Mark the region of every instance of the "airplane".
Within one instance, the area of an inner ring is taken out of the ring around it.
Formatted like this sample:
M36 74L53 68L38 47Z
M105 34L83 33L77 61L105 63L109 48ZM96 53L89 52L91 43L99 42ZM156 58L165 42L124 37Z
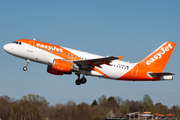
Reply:
M137 81L153 81L168 80L172 80L174 73L168 72L163 72L164 69L177 43L170 42L166 42L145 58L139 62L135 63L131 63L122 61L123 56L115 57L117 56L108 56L106 57L85 52L69 48L64 47L43 42L35 40L27 39L19 39L7 44L2 47L8 53L12 55L26 60L26 66L22 68L25 72L30 61L31 61L47 65L47 72L54 75L59 75L70 74L74 73L79 77L75 81L76 85L80 85L87 82L86 76L93 76L101 78L113 79L114 80ZM82 75L82 77L79 76Z

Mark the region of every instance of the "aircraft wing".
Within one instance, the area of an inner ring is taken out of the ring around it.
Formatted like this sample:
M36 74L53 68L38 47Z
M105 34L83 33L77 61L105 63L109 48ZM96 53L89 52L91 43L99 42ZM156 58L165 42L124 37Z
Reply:
M94 67L98 67L101 68L100 64L101 66L103 64L110 65L110 61L111 62L114 60L119 59L119 57L109 56L111 57L107 57L92 59L82 60L80 60L72 61L79 66L81 68L88 68L92 70Z

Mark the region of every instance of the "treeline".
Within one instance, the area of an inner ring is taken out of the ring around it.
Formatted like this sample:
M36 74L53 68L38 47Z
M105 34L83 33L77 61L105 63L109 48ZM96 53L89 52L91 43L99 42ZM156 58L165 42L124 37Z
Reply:
M153 114L157 113L166 115L167 114L174 114L178 119L180 116L180 106L176 105L175 105L170 108L169 108L161 103L156 103L155 105L149 95L144 95L143 100L137 101L131 100L127 100L129 99L124 100L120 97L114 97L112 96L108 98L107 99L105 95L103 95L96 100L93 101L91 105L88 104L84 102L77 104L73 101L69 101L65 104L58 103L58 104L51 106L49 104L45 98L41 96L32 94L30 94L26 96L22 96L22 100L16 100L7 96L0 96L0 119L3 120L46 120L47 118L50 120L104 120L108 117L119 116L126 116L127 113L138 112L138 111L142 113L146 111L151 113Z

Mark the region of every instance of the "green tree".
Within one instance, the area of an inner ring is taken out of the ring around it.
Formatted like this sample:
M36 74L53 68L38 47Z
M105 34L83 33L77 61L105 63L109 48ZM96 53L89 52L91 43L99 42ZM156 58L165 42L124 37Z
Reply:
M55 106L55 107L59 107L64 106L60 103L56 103Z
M143 102L146 102L148 106L152 105L153 103L153 102L149 95L145 94L143 97Z
M129 108L126 102L127 101L122 101L121 106L121 112L123 116L127 116L125 115L130 112Z
M22 96L22 100L25 101L27 100L31 102L37 106L48 106L49 105L49 101L48 103L46 99L45 98L45 97L37 95L31 94L26 95L28 96Z
M157 113L157 110L154 104L153 103L153 102L149 95L145 94L143 97L143 101L142 106L143 111L147 111L152 113L153 114Z
M96 100L95 99L91 105L92 106L97 106L98 105Z
M107 102L107 99L105 95L102 95L102 96L98 98L98 103L99 105Z
M26 100L26 101L21 100L13 104L12 109L12 119L18 120L23 119L28 119L39 120L41 118L40 113L40 112L37 106L36 106L31 102Z

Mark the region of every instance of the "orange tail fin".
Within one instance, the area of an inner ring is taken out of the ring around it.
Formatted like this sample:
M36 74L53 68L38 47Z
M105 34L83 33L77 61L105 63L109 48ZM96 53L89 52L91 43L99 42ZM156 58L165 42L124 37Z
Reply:
M162 72L163 72L164 69L174 49L176 45L176 43L171 42L167 42L165 43L149 55L138 64L140 64L147 68L150 68L155 71Z

